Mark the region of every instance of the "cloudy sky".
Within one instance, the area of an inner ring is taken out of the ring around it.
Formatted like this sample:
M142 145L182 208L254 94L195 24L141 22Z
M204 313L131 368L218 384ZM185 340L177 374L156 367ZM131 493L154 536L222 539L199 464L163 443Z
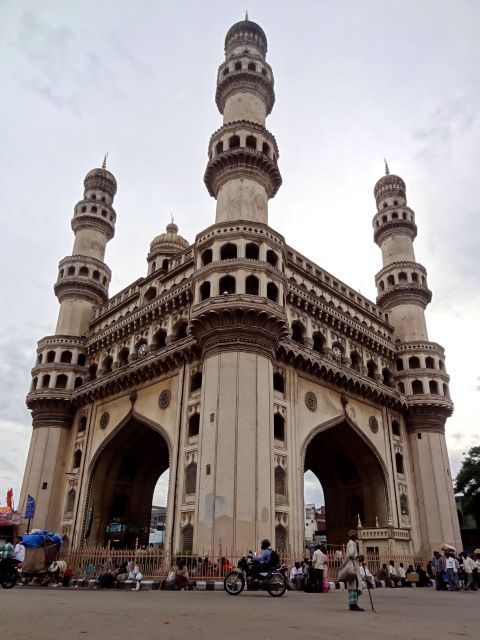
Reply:
M74 237L69 226L74 204L82 197L83 176L109 153L109 167L118 180L116 237L108 245L106 260L113 272L112 294L146 273L146 257L151 239L163 230L172 214L188 241L214 221L215 204L203 185L209 135L222 124L214 102L216 71L223 58L224 33L244 15L246 0L152 0L130 1L0 0L1 149L0 154L2 304L0 314L0 504L10 485L18 497L31 428L24 398L29 386L37 339L54 332L58 307L53 291L58 261L71 252ZM479 441L480 349L477 337L480 320L479 218L480 214L480 106L480 3L476 0L249 0L249 16L263 27L269 40L268 59L274 70L277 102L267 124L279 143L283 185L269 208L269 224L285 236L290 245L374 301L374 275L381 267L381 252L372 241L373 186L383 172L383 157L406 182L409 205L415 210L419 234L415 244L417 260L426 266L434 299L427 312L430 339L445 346L455 412L446 427L452 465L457 472L463 452ZM307 484L306 501L319 500L314 485Z

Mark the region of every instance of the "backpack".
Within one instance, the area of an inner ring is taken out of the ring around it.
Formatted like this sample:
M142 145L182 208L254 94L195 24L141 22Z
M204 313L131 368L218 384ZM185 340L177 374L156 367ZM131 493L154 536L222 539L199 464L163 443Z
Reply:
M270 561L270 565L272 569L273 569L277 568L280 564L280 558L278 553L274 550L271 551Z

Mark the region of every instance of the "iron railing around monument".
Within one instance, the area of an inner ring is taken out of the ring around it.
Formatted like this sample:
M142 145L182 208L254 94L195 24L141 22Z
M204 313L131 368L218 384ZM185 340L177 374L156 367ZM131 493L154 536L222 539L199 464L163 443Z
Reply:
M62 550L61 557L71 569L74 577L84 579L97 578L102 572L111 571L126 562L133 561L139 568L145 579L164 580L180 560L187 566L190 578L200 580L222 580L229 571L238 564L239 559L248 554L248 550L234 551L227 549L221 549L215 553L204 550L196 554L181 552L172 555L163 548L153 546L131 549L113 549L109 547L85 547L78 548L69 548ZM390 554L367 552L365 556L365 563L372 574L377 575L383 564L388 565L393 559L396 569L402 563L406 570L411 564L414 568L419 563L426 569L426 557L409 554ZM331 582L336 580L338 569L342 565L345 555L345 546L330 547L327 553L329 561L326 573ZM294 557L290 552L279 552L281 561L290 569L296 561L301 562L304 558L303 554Z

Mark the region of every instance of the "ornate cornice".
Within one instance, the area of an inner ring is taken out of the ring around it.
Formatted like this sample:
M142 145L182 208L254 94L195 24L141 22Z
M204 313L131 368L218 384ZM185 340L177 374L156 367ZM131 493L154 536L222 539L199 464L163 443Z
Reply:
M404 234L410 237L413 242L417 234L417 227L415 222L402 219L394 219L389 221L381 223L379 227L375 227L374 234L374 240L376 244L380 246L387 237L398 234Z
M79 348L83 348L86 343L86 337L84 336L53 335L51 336L46 336L38 341L37 346L38 347L37 351L47 347Z
M197 339L205 356L210 356L220 351L229 350L238 350L259 352L273 360L280 341L288 332L285 313L282 307L262 297L238 294L230 294L211 298L192 308L190 326L191 332Z
M223 236L229 236L228 239L237 237L242 238L248 237L250 239L259 241L266 239L276 245L277 250L284 252L285 240L283 236L264 223L249 221L240 221L232 223L225 223L223 222L212 225L197 235L195 243L197 251L205 244L209 244L215 240L221 240Z
M418 396L416 397L408 396L408 404L407 425L409 430L413 432L419 432L426 431L444 434L445 430L445 423L447 418L453 414L453 404L449 399L439 396Z
M212 158L208 163L204 177L204 181L211 196L216 198L220 187L229 180L236 177L252 178L265 187L268 198L274 197L282 183L282 179L276 162L260 151L247 148L240 148L225 151Z
M432 298L432 292L424 285L410 282L408 283L391 285L388 289L379 293L377 297L377 304L387 311L394 307L401 305L406 305L411 304L421 306L424 310Z
M223 114L226 102L228 98L236 93L251 93L261 98L265 103L267 115L271 113L275 100L275 95L272 80L266 76L256 71L251 71L247 69L243 69L239 71L232 70L218 82L215 97L216 104L220 113Z
M392 272L402 269L408 269L418 271L426 276L427 274L426 268L421 264L417 262L411 261L396 261L390 263L382 268L375 276L375 280L376 282L386 275Z
M71 402L72 391L65 391L61 396L56 389L47 389L49 390L36 391L29 393L26 400L27 407L32 411L32 425L34 429L44 427L68 428L71 426L74 413L73 406Z
M65 276L54 285L54 291L60 303L67 298L83 299L95 304L106 302L108 299L108 291L107 287L89 277L77 276Z
M82 213L75 211L74 216L71 221L71 228L75 234L80 228L95 228L106 236L107 241L113 239L115 232L115 220L111 221L107 218L104 217L99 213L86 212Z
M405 396L394 389L365 376L348 366L340 364L326 354L321 354L300 345L290 339L283 339L276 353L277 360L290 364L296 368L304 371L315 377L327 380L333 385L368 398L373 402L381 404L401 412L406 411L407 407Z

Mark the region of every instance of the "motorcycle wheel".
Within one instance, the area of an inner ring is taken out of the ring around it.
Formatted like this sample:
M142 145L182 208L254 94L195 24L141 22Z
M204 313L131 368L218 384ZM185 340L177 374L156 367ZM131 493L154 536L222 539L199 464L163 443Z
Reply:
M228 573L224 580L224 588L227 593L231 595L236 595L240 594L243 590L245 585L245 581L244 577L242 573L238 571L232 571Z
M7 589L13 588L16 584L18 579L18 574L16 571L12 571L3 575L0 579L0 583L2 587L2 588Z
M283 575L276 573L278 574L272 574L267 580L265 584L266 589L270 595L274 597L278 597L282 596L285 592L287 588L285 579Z

